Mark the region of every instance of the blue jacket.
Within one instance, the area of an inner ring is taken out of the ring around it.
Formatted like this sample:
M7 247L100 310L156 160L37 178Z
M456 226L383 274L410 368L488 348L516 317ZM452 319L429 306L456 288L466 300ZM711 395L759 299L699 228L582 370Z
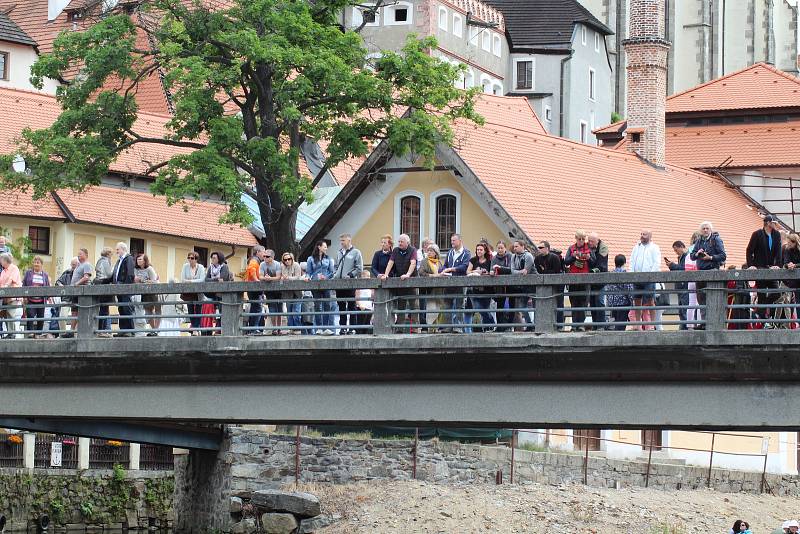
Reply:
M727 256L722 239L717 232L713 232L708 238L701 237L696 243L690 255L691 259L695 260L697 265L698 270L708 270L719 269L721 265L725 263ZM697 251L702 250L713 257L709 260L700 258Z
M326 279L330 279L333 277L334 269L334 260L326 255L319 261L315 261L313 256L308 258L306 272L309 279L314 280L320 279L320 275L324 275Z
M450 250L447 255L442 268L456 268L452 275L466 275L467 270L471 256L470 252L465 246L460 255L456 256L453 249Z

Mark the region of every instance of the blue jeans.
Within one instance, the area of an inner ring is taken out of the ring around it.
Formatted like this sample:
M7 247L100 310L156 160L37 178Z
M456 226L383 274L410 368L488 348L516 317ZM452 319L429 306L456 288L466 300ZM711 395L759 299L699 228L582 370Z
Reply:
M488 310L490 306L491 299L487 297L478 297L474 296L470 298L472 310L482 310L478 312L481 318L482 325L484 325L480 330L488 330L490 325L494 325L495 323L492 313ZM470 314L470 321L471 323L472 314Z
M110 317L105 317L107 318L102 318L98 320L98 330L102 331L111 329L111 321ZM99 315L104 316L109 316L109 305L101 305L99 308Z
M249 313L254 315L249 315L247 318L247 326L253 328L264 326L264 318L262 314L262 307L261 300L262 294L259 292L247 292L247 297L250 302L249 307ZM255 333L259 331L255 329L253 330L248 330L247 333Z
M327 299L331 298L331 290L325 290L323 291L312 291L313 298L315 299L314 306L315 313L313 323L317 328L313 331L317 334L319 330L332 329L333 325L333 301L322 301L318 299Z
M287 324L289 328L302 326L302 322L300 313L302 309L302 304L299 299L295 301L287 301L286 305L288 314Z
M464 312L450 312L448 315L449 322L453 325L463 324L466 322ZM460 296L455 298L447 299L448 307L455 310L463 310L465 305L464 302L464 296ZM452 291L454 293L460 292L463 294L465 290L457 288L448 288L448 292Z

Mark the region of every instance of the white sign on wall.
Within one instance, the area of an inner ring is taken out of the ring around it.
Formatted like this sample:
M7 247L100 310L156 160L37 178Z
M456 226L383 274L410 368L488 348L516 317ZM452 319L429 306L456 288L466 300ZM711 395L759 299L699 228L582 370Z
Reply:
M50 467L61 467L62 463L62 442L51 442Z

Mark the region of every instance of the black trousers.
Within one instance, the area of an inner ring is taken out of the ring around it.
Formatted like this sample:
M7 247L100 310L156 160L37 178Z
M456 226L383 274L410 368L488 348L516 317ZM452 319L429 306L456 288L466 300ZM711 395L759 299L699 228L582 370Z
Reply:
M357 320L358 316L347 313L357 311L357 308L355 300L355 290L336 290L336 295L338 299L348 299L346 300L339 300L337 301L340 313L340 318L339 325L340 329L346 329L348 325L348 317L349 319L349 324L354 326L358 324Z
M119 320L119 326L120 330L133 330L134 326L132 317L133 313L133 307L129 305L131 299L130 295L118 295L117 297Z

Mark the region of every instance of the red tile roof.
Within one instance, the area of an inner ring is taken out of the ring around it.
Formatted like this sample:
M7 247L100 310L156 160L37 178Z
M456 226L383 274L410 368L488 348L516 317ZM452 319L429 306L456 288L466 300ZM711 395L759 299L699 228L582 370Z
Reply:
M39 53L46 53L52 51L52 43L61 31L73 29L73 22L68 20L67 14L64 10L52 21L48 21L48 0L0 0L0 11L6 12L10 9L8 16L28 35L37 42ZM80 28L84 22L80 21L76 23Z
M565 247L573 241L574 229L596 230L609 245L612 255L620 253L628 255L643 228L650 228L664 255L671 256L671 243L677 239L687 240L703 220L711 220L725 241L731 263L742 263L750 231L761 226L761 218L744 197L720 180L707 174L673 166L659 170L628 153L595 147L540 133L524 132L496 124L488 124L483 127L460 127L458 153L497 200L532 240L549 240L554 247Z
M750 168L755 167L800 166L800 120L782 123L725 125L702 127L668 127L666 133L667 161L676 165L694 168L716 168L724 162L726 167Z
M624 132L627 126L627 120L623 119L614 123L592 130L592 133L596 134L611 133L619 133Z
M84 222L218 243L246 246L252 246L257 244L255 237L247 230L239 226L219 224L219 218L228 210L224 204L207 201L187 201L186 209L180 205L167 206L165 199L146 192L120 188L102 186L89 189L83 193L65 192L59 193L65 204L78 222Z
M66 219L64 214L51 195L48 195L40 200L34 201L31 194L20 192L12 192L4 191L0 198L0 214L6 215L28 217L34 217L48 219Z
M753 65L674 95L667 98L667 113L706 111L800 107L800 79L764 63L758 63Z
M39 129L51 126L61 112L61 107L53 96L37 92L0 88L0 117L4 117L0 124L0 152L8 153L16 149L16 141L25 127ZM111 170L116 172L140 174L145 172L149 166L145 161L156 163L165 159L176 153L189 152L189 149L178 149L164 145L135 145L131 149L121 154L111 166ZM137 133L146 137L155 136L162 137L165 133L165 124L170 120L168 116L140 112L134 128Z

